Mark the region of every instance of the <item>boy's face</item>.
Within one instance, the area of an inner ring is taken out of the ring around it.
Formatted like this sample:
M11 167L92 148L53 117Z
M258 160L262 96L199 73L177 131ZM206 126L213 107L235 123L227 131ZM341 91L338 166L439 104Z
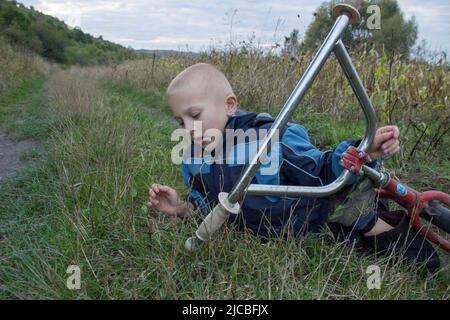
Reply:
M213 131L223 133L228 119L228 115L234 114L236 107L236 97L232 95L223 99L224 100L210 98L203 95L197 94L190 92L178 92L168 97L168 103L175 120L188 132L195 143L206 147L214 138Z

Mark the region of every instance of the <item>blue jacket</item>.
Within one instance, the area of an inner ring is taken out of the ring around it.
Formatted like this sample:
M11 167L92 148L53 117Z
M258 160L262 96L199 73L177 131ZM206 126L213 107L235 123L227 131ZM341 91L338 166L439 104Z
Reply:
M334 181L341 173L343 169L338 163L343 152L351 145L357 146L360 141L345 141L341 143L333 150L324 152L319 150L310 142L306 129L301 125L289 123L282 133L278 144L272 146L272 150L268 155L274 162L265 164L260 167L251 183L281 185L322 186ZM247 195L241 205L242 211L238 216L230 215L229 223L238 223L239 228L252 230L256 234L264 237L281 235L289 233L297 235L307 232L319 232L326 222L330 205L329 198L256 196ZM212 162L206 158L193 160L193 156L182 161L182 171L184 183L192 189L187 199L206 216L218 201L218 194L223 191L229 193L240 177L251 157L249 152L255 144L261 141L259 134L256 141L246 141L242 143L232 143L234 154L223 152L226 156L221 163ZM246 113L242 115L229 117L226 129L241 129L245 131L249 129L269 129L273 122L272 118L268 116L259 116L255 113ZM273 171L273 163L277 164ZM224 142L227 136L224 132ZM349 183L354 183L357 177ZM238 157L242 161L235 161Z

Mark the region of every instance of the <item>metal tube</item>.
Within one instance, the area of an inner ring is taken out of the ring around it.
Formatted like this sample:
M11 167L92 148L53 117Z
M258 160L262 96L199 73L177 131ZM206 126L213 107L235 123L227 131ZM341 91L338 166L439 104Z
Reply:
M369 177L374 183L376 187L377 187L383 188L389 184L390 178L389 174L383 172L379 172L376 170L371 168L364 164L361 168L364 175Z
M349 23L350 17L355 23L359 18L358 12L354 7L340 4L334 7L334 13L339 15L332 29L305 72L272 125L261 146L246 168L244 173L229 194L219 195L220 203L211 212L199 228L196 236L186 240L186 249L192 251L213 232L218 229L230 213L238 213L239 205L245 193L258 195L298 196L302 195L316 197L327 196L333 194L342 188L352 175L348 170L344 170L341 174L333 183L320 187L296 186L254 185L250 183L261 164L260 159L270 151L269 143L278 131L284 128L295 109L304 96L332 51L333 50L353 89L364 112L366 119L366 129L365 136L358 149L365 152L372 142L375 134L376 126L376 117L372 106L347 52L340 39ZM383 184L389 180L389 176L381 174L368 167L363 166L364 173ZM221 210L219 217L212 215Z
M246 195L261 195L284 196L296 197L300 196L319 197L323 197L331 195L343 188L348 180L352 175L347 169L334 182L325 186L319 187L298 186L284 185L275 185L253 184L249 185L246 191Z
M357 149L366 153L372 143L375 135L377 122L376 114L369 97L361 81L344 45L341 40L338 40L334 49L335 54L351 86L353 91L356 96L365 116L366 128L365 135ZM322 187L287 186L252 184L247 188L246 193L250 195L295 196L323 197L333 194L342 188L351 175L346 169L342 175L332 183ZM366 167L366 172L382 184L385 184L387 178L381 174L376 175L376 171L371 169L370 167Z
M365 135L358 148L359 151L367 152L374 139L377 125L377 119L374 108L360 78L342 41L340 39L336 44L334 52L346 76L349 81L353 91L357 98L360 105L363 110L366 122L366 130Z
M254 156L252 160L246 168L244 173L231 191L228 198L230 203L234 203L239 202L242 198L246 189L255 175L256 171L261 165L260 160L260 156L271 150L268 149L269 143L276 132L281 129L284 128L296 107L312 84L318 73L348 25L349 21L347 14L342 14L337 19L332 29L305 72L275 120L257 153ZM344 185L345 181L349 178L350 174L346 171L333 185L329 191L332 193L336 191L340 184ZM328 194L329 185L325 187ZM314 193L320 192L318 187Z

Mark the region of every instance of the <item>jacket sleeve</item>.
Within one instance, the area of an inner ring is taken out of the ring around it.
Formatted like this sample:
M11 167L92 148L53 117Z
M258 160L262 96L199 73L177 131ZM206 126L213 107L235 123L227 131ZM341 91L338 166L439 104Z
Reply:
M360 141L353 141L349 140L341 142L334 150L324 152L316 148L310 141L306 129L301 125L289 123L283 135L280 142L282 153L281 174L290 182L294 185L305 186L322 186L331 183L341 174L344 169L339 163L342 155L349 146L358 146ZM349 185L354 183L361 177L354 175L347 184Z
M191 172L190 167L191 165L187 164L183 161L181 165L182 169L183 180L185 184L191 190L185 200L193 204L195 210L199 209L202 214L206 215L210 212L210 208L207 200L202 186L200 182L195 177Z

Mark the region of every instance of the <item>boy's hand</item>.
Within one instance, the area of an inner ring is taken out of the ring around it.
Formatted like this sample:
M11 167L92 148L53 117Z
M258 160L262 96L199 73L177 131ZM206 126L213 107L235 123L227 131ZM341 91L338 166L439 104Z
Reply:
M374 140L370 148L368 153L370 157L374 160L376 160L386 156L391 156L399 152L400 148L399 135L399 130L397 126L385 126L377 129Z
M153 184L149 191L149 201L146 205L150 208L153 208L161 212L170 216L177 216L182 214L183 206L185 202L181 200L176 190L170 187L158 184Z

